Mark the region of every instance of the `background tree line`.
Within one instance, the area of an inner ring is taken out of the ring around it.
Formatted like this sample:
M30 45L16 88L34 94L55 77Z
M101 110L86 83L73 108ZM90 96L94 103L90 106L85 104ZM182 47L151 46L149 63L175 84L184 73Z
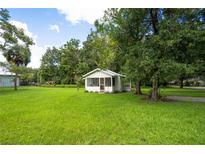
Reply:
M92 31L85 42L83 42L83 46L84 47L80 48L80 41L76 39L72 39L64 44L63 46L58 49L54 47L52 48L48 48L46 52L43 56L41 60L40 73L40 82L53 82L57 84L78 84L82 83L82 78L81 80L82 75L98 67L101 68L107 68L116 71L117 69L120 70L118 67L119 62L116 59L116 54L118 51L118 47L115 41L111 39L108 35L103 35L99 33Z
M107 68L120 73L126 74L136 86L135 94L142 94L140 86L146 83L150 83L152 87L150 94L151 99L156 100L160 98L159 91L161 85L170 81L177 80L181 88L183 88L183 81L188 78L199 77L204 77L205 73L205 9L170 9L150 8L148 9L109 9L104 12L103 18L95 21L95 30L92 30L85 41L80 46L80 41L76 39L71 39L59 48L54 47L48 48L41 60L41 65L36 74L36 80L42 83L65 84L75 84L79 85L82 81L82 75L96 68ZM29 62L30 55L28 48L33 42L26 37L21 37L24 32L16 33L16 28L13 32L8 27L1 25L6 31L6 35L2 35L6 41L14 41L8 45L17 43L9 34L23 39L26 45L24 47L11 45L7 47L0 46L8 62L16 63L16 66L25 65ZM1 10L1 24L7 23L8 18L5 14L6 10ZM27 58L20 59L10 58L11 53L20 54Z

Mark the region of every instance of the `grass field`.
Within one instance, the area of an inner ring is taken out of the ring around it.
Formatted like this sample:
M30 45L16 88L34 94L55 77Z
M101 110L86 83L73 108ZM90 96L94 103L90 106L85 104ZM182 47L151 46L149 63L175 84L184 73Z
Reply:
M47 88L31 87L29 88L21 88L17 91L8 88L0 89L0 144L205 144L205 103L179 102L152 102L146 101L141 98L130 93L104 94L86 93L81 88L79 92L74 88ZM167 93L179 93L172 90L167 90ZM187 93L180 91L180 93ZM188 93L193 93L189 91Z
M182 88L184 89L176 88L160 88L160 94L163 96L167 95L172 96L184 96L199 97L205 97L205 89L203 90L198 89ZM142 87L142 92L146 94L150 92L149 91L151 90L151 88L145 87L143 89Z

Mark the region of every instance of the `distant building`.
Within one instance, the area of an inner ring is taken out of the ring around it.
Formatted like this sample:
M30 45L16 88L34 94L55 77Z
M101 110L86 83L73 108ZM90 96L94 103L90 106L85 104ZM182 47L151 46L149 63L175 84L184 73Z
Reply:
M187 83L191 86L205 86L205 81L201 79L198 77L197 78L193 78L185 80L185 84L187 84Z
M14 84L15 74L11 72L7 72L0 70L0 87L10 87L14 86ZM19 77L17 80L17 86L19 86Z
M205 87L205 80L204 79L200 79L198 76L197 78L193 78L185 79L183 82L184 86L190 86L195 87L193 86L200 87ZM172 80L174 81L170 81L169 84L170 85L174 85L172 86L179 85L179 81L177 80Z

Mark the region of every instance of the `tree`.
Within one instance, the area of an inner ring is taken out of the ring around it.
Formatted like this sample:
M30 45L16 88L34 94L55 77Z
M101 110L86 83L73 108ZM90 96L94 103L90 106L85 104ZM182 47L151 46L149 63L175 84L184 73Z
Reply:
M32 40L32 39L25 35L24 31L25 30L16 28L16 27L8 22L9 18L10 18L9 13L6 9L1 9L0 12L0 26L1 30L0 35L3 40L0 45L0 49L3 53L3 55L6 59L8 63L8 64L7 68L15 73L15 80L14 89L17 90L17 82L18 74L20 70L20 67L24 67L25 66L30 62L30 58L31 54L30 51L29 46L34 44Z
M160 82L169 80L177 77L177 74L189 76L193 71L194 62L199 60L203 61L204 55L204 9L155 9L151 8L149 9L110 9L105 12L105 16L98 23L97 30L105 32L118 42L122 52L120 53L125 56L120 60L123 61L122 66L126 66L128 72L137 80L136 93L141 93L139 86L140 81L146 79L147 76L152 83L151 99L155 100L159 99L159 90ZM146 55L145 58L141 55Z
M148 80L149 80L150 61L150 57L147 54L144 48L142 43L140 41L139 43L129 48L129 55L128 53L126 57L125 55L126 60L125 64L122 68L126 75L126 77L135 82L136 86L135 87L135 93L136 95L140 95L142 94L141 87L142 83L147 81Z
M91 31L91 35L90 33L87 39L83 44L84 60L87 64L90 70L95 69L96 67L108 69L116 70L114 63L115 62L116 54L115 54L118 49L117 43L111 38L107 35L105 35L102 33L96 31L96 32Z
M193 73L195 69L194 67L194 63L199 60L205 58L204 49L204 26L202 17L202 13L199 13L201 9L150 9L151 33L147 34L147 39L146 45L147 43L149 49L154 50L149 53L155 53L152 55L153 65L154 66L152 70L154 70L152 74L153 87L152 92L152 99L156 100L158 97L158 84L160 80L172 78L176 77L177 73L183 86L183 79L186 77L190 77ZM170 65L166 65L168 61Z
M178 78L180 82L180 88L183 88L183 80L192 77L197 76L198 73L199 75L201 70L197 69L199 63L197 62L205 60L203 60L205 56L205 52L204 47L205 49L204 40L205 36L204 27L204 13L204 9L166 9L164 15L164 16L170 20L170 22L166 24L162 25L165 27L169 27L169 28L172 33L171 37L172 41L172 52L176 62L182 65L179 69L178 74ZM167 25L172 25L172 27Z
M145 35L147 27L145 25L144 27L145 20L145 16L148 10L144 9L110 9L105 12L105 16L100 21L96 22L97 28L97 30L108 34L112 39L116 40L119 47L117 48L119 49L116 53L116 61L115 65L119 66L117 71L122 71L122 69L127 72L128 76L133 80L136 82L136 94L141 94L141 83L144 78L146 75L143 64L145 64L142 55L144 50L140 48L143 43L143 39Z
M43 56L41 60L40 72L41 82L49 82L60 83L60 78L61 78L59 74L60 64L60 52L57 48L53 47L54 48L47 48L46 52Z
M80 41L76 39L72 39L69 41L65 43L61 49L60 47L61 55L61 61L60 63L62 68L65 72L65 77L63 83L75 84L75 79L77 72L76 72L78 64L79 64L80 59L80 51L79 47Z
M36 84L40 82L39 73L39 69L36 68L26 67L23 69L22 68L21 79L21 84L24 85L38 85Z

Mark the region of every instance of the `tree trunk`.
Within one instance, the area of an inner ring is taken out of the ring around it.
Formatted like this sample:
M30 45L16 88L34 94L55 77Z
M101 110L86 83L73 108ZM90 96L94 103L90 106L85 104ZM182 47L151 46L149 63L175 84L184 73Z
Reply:
M178 79L180 80L180 88L183 88L183 78Z
M157 101L159 99L158 88L158 82L155 78L152 83L152 90L151 99L155 101Z
M17 90L17 85L18 75L19 74L15 73L14 86L14 90Z
M151 23L153 28L154 34L157 34L158 32L158 26L157 28L158 24L158 21L159 23L158 18L158 9L156 8L152 8L150 9Z
M136 84L136 90L135 94L138 95L142 95L141 88L141 81L137 81Z
M77 91L79 91L80 86L78 82L76 83Z

